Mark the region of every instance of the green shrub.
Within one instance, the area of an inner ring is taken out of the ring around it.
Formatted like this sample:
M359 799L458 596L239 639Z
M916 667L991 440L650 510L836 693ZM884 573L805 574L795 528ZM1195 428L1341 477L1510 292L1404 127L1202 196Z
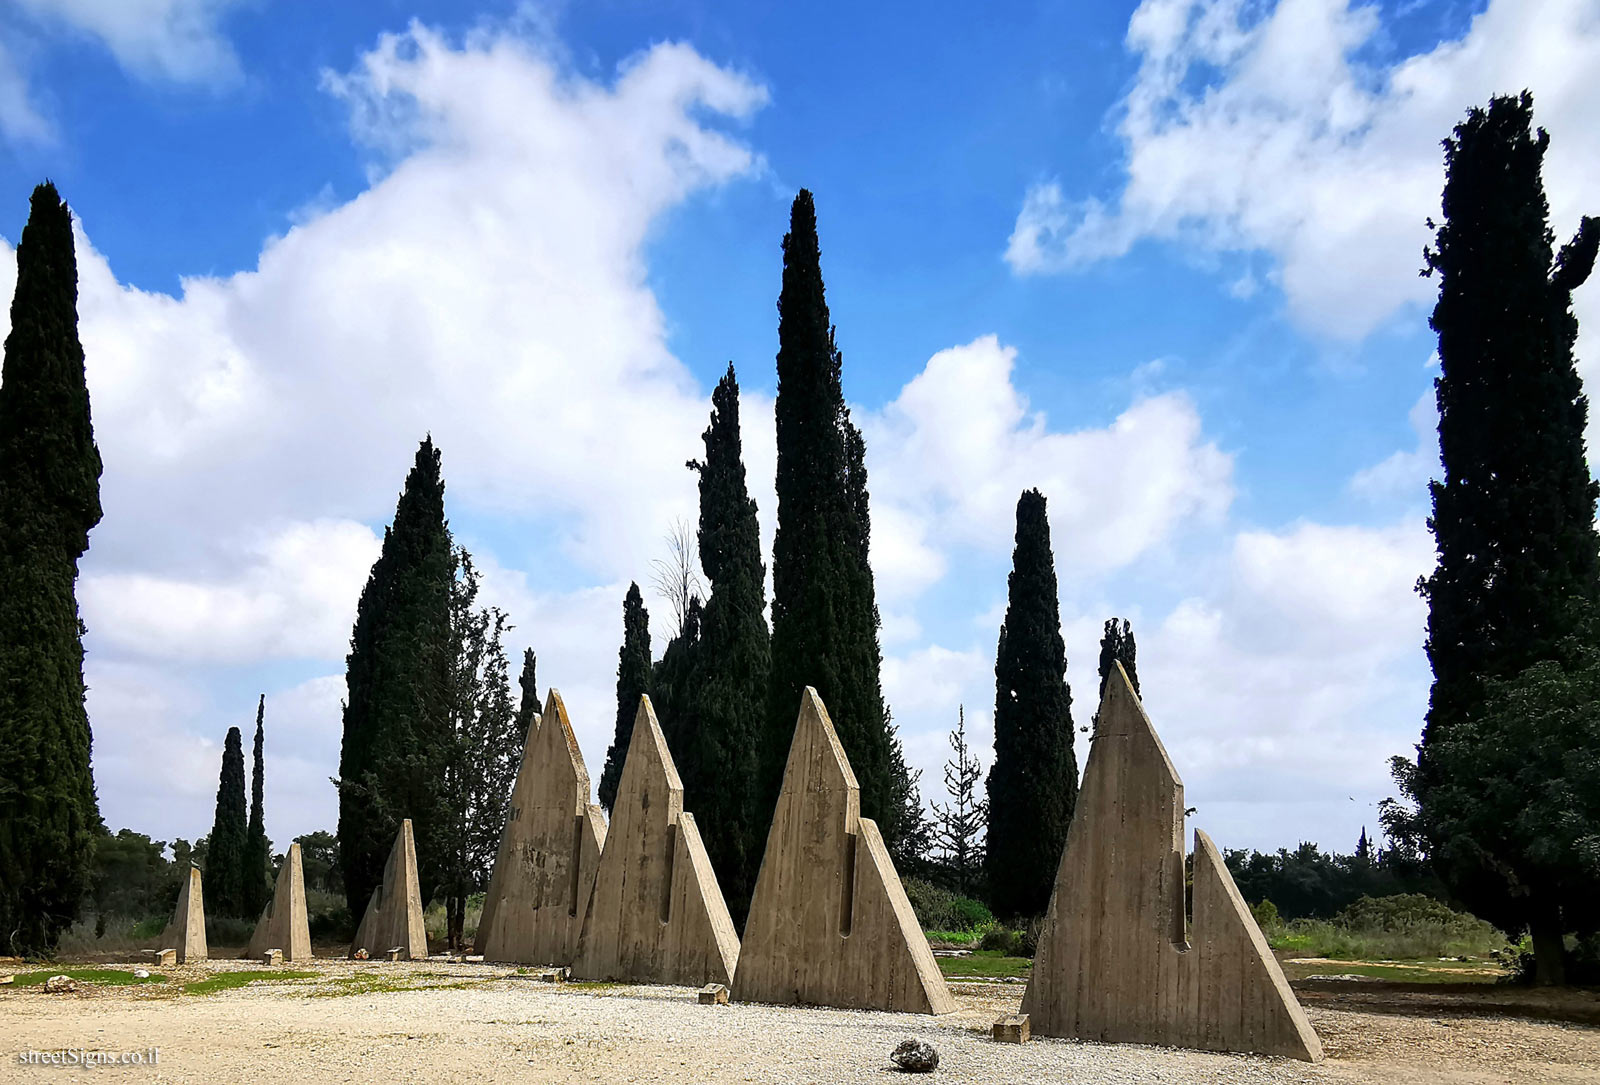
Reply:
M988 907L981 902L970 898L954 897L950 901L948 908L953 921L951 929L968 930L976 930L993 924L995 920Z
M254 920L228 916L208 915L206 919L206 936L209 947L243 948L247 946L256 924Z
M1271 928L1282 925L1279 912L1275 904L1270 899L1264 899L1250 909L1257 924L1264 932Z
M922 879L907 877L901 881L922 930L936 930L945 931L961 929L961 925L953 917L951 907L954 897L950 892Z

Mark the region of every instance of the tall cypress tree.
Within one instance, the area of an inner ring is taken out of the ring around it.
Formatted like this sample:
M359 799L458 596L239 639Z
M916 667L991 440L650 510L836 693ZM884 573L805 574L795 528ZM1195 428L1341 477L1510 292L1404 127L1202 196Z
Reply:
M651 692L651 655L649 619L638 584L631 582L623 606L624 634L619 653L616 690L617 712L613 742L608 749L598 788L598 800L609 814L613 807L641 696Z
M246 914L245 886L248 827L246 808L244 759L241 730L232 726L227 732L221 764L214 822L208 841L205 869L205 900L211 914L238 917Z
M1078 782L1064 644L1061 634L1057 585L1044 496L1037 490L1027 490L1018 501L1013 568L1008 581L1008 604L997 650L994 759L988 778L988 833L985 859L995 913L1007 916L1033 916L1045 911L1075 806Z
M270 842L264 832L264 693L259 699L254 741L250 815L246 846L242 868L244 915L257 916L272 893Z
M703 604L697 594L691 594L684 609L678 633L669 640L662 657L652 665L649 691L661 729L670 749L681 748L699 728L694 715L693 691L694 671L699 658ZM625 746L617 756L622 757L626 752Z
M0 382L0 685L0 952L37 955L53 953L61 931L72 923L88 883L93 839L101 827L91 767L91 733L84 702L82 630L75 595L77 564L102 513L99 497L101 461L94 439L83 352L77 333L77 277L70 211L47 182L33 191L29 219L16 250L17 278Z
M516 716L517 742L519 750L525 744L529 728L532 724L534 717L542 713L542 703L539 698L536 671L536 656L532 648L525 648L519 681L520 697Z
M876 606L868 557L870 529L863 441L849 418L841 387L841 359L825 299L813 198L802 189L792 205L790 229L783 242L784 263L779 308L778 394L775 408L777 445L777 530L774 545L771 659L772 663L761 804L769 820L804 686L815 686L827 707L861 788L861 814L878 821L888 845L896 849L902 836L908 785L902 759L896 758L893 730L882 699Z
M672 751L684 783L686 807L694 813L735 923L742 927L764 848L763 834L771 812L761 810L759 782L771 661L770 635L765 618L765 578L756 502L749 496L742 456L738 385L732 363L713 392L710 424L704 432L705 459L689 465L699 473L699 560L710 586L710 596L700 617L700 643L689 691L694 730L679 737Z
M347 696L341 753L339 841L347 901L352 915L362 915L373 888L381 881L383 867L402 818L412 818L420 873L425 900L440 876L443 842L435 838L440 814L442 778L436 752L448 741L452 647L450 597L454 566L452 543L444 512L444 485L439 452L428 437L421 442L378 558L360 599L347 662Z
M1549 136L1532 128L1532 97L1526 92L1473 109L1445 143L1444 215L1423 273L1439 275L1440 296L1430 323L1439 336L1440 377L1436 381L1443 479L1430 484L1438 566L1418 587L1430 606L1426 646L1435 678L1415 770L1397 765L1401 785L1418 803L1416 829L1448 884L1474 911L1509 928L1530 925L1542 977L1559 975L1563 926L1559 906L1494 839L1495 826L1474 825L1469 809L1505 782L1470 747L1499 745L1494 736L1481 733L1463 747L1456 733L1482 719L1491 686L1561 654L1567 638L1579 639L1600 595L1600 554L1594 524L1597 489L1586 464L1584 441L1587 405L1572 357L1577 328L1570 293L1589 277L1600 241L1600 220L1585 218L1576 237L1555 255L1540 171Z

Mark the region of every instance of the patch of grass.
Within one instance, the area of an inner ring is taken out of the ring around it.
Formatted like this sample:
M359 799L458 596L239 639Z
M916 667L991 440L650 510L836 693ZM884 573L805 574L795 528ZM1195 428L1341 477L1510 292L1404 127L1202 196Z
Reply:
M978 950L967 956L936 958L942 973L948 978L984 978L1027 977L1034 962L1028 958L1003 955L1000 951Z
M553 985L590 993L594 993L618 989L625 985L616 982L606 981L572 981L559 985Z
M41 986L50 978L57 975L65 975L79 982L105 986L136 985L167 982L168 976L155 974L142 978L135 976L133 972L116 969L92 968L66 968L17 974L13 982L17 986Z
M331 977L328 983L311 992L313 997L338 997L426 990L447 990L468 988L489 981L486 979L468 979L451 982L433 982L440 978L449 978L451 974L447 972L395 973L375 971L363 971L352 975Z
M1407 983L1474 983L1491 984L1496 982L1497 974L1484 970L1494 967L1492 962L1438 962L1425 965L1419 962L1350 962L1341 960L1337 962L1324 961L1307 963L1283 962L1282 966L1289 978L1302 980L1317 976L1358 976L1368 979Z
M206 979L184 984L181 990L187 995L203 995L243 987L256 982L272 982L316 978L320 973L300 970L274 970L270 972L247 970L238 970L219 973Z
M1424 924L1397 930L1351 928L1332 921L1299 919L1282 926L1269 926L1264 932L1272 948L1295 955L1357 961L1388 960L1435 960L1441 957L1484 957L1504 946L1504 936L1484 922L1481 928L1462 925Z
M950 930L935 930L925 931L925 936L930 943L964 946L973 945L980 941L987 929L975 929L954 931Z

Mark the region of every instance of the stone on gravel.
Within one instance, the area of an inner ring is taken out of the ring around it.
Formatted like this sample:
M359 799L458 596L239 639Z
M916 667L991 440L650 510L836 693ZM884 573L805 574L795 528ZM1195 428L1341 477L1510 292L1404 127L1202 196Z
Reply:
M994 1023L992 1033L993 1039L1000 1042L1019 1044L1027 1042L1031 1035L1029 1016L1024 1013L1003 1015Z
M70 993L76 990L76 982L67 975L57 975L48 978L44 985L45 992L51 994Z
M150 977L151 973L145 969L137 969L133 972L133 976L138 979L146 979Z
M903 1042L897 1046L891 1054L891 1058L904 1072L929 1073L936 1069L939 1064L939 1056L937 1050L930 1044L924 1041L912 1039Z

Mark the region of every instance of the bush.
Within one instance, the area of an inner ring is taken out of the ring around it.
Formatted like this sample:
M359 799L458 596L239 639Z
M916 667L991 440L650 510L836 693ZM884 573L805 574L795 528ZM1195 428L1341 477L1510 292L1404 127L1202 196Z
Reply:
M1335 920L1299 919L1275 925L1266 933L1273 948L1315 957L1382 960L1489 956L1505 948L1505 938L1494 926L1469 914L1456 912L1432 898L1416 894L1404 894L1378 898L1362 897L1345 908Z
M213 950L218 947L243 949L247 946L256 924L254 920L228 916L215 915L206 917L206 935L208 947Z
M956 897L950 901L949 910L953 922L950 929L963 930L975 930L994 924L994 917L988 907L981 902L970 898Z
M962 929L953 917L951 906L955 898L950 892L922 879L907 877L901 881L922 930L937 930L944 931Z
M1021 957L1032 958L1036 952L1040 921L1035 919L1020 931L999 926L993 927L985 933L979 945L980 950L997 952L1009 957Z
M1251 913L1257 924L1264 932L1271 928L1282 925L1279 912L1275 904L1270 899L1265 899L1251 907Z

